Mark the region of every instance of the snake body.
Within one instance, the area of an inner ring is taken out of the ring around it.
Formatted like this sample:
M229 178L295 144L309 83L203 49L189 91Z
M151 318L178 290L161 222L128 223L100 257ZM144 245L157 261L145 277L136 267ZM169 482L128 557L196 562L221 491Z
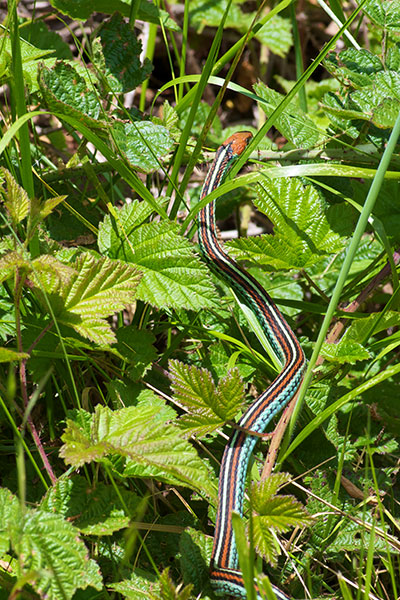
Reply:
M249 460L258 437L246 432L251 431L262 433L272 418L294 397L301 383L305 366L305 357L297 338L270 297L258 282L235 262L225 251L218 240L215 221L215 201L206 205L199 213L198 221L199 231L199 242L202 254L212 270L232 287L235 292L255 314L275 352L284 365L278 376L247 410L238 423L239 428L234 431L224 451L221 465L219 481L218 507L210 571L211 583L216 594L243 598L247 597L242 575L238 569L238 558L232 525L232 511L242 514L245 481ZM231 136L219 147L205 180L201 193L201 200L221 184L232 165L244 150L252 137L251 133L244 131ZM278 600L289 599L279 588L271 586Z

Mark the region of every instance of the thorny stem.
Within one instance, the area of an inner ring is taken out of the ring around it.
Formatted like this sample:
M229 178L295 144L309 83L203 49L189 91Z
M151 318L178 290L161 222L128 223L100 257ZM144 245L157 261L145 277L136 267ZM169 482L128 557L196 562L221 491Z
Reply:
M375 288L390 274L391 268L389 260L381 270L368 284L361 292L355 300L351 302L348 306L341 309L344 311L350 313L357 311L360 306L368 297ZM348 319L342 319L337 321L327 336L326 341L328 343L335 343L341 334ZM396 250L393 255L393 260L395 266L400 262L400 250ZM324 362L324 358L320 355L316 362L316 366L320 366Z
M276 428L273 433L271 443L265 460L261 480L266 479L272 472L280 445L282 439L295 407L299 391L285 409ZM389 260L378 274L373 278L355 300L342 310L349 313L356 312L360 306L377 286L391 273L391 266ZM339 337L345 326L347 319L340 319L334 326L325 340L329 343L334 343ZM393 261L396 266L400 261L400 249L393 253ZM320 366L325 359L320 355L315 366Z
M268 450L261 476L261 480L267 479L271 474L275 464L281 441L291 417L298 397L299 390L286 407L272 435L271 443Z
M19 375L21 390L26 417L27 422L33 439L40 456L41 456L44 466L53 484L55 483L57 479L49 462L30 412L27 414L29 401L27 385L26 366L27 359L22 359L20 364ZM21 331L20 304L24 280L21 276L21 271L17 269L15 283L16 288L15 297L16 324L17 342L18 351L23 352ZM34 347L41 337L40 334L31 347L30 350ZM44 335L45 330L42 334Z

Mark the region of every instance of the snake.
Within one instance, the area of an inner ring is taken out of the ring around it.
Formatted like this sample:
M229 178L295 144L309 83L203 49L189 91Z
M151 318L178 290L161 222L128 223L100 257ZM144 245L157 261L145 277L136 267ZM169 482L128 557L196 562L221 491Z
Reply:
M198 213L198 236L201 253L210 269L230 287L255 315L276 355L283 365L282 370L266 390L262 392L243 414L225 447L220 468L218 492L218 503L210 570L210 581L215 595L239 598L247 598L243 577L238 567L238 555L232 523L232 512L243 515L243 502L248 464L257 439L274 416L288 404L298 391L304 374L306 360L299 341L269 295L257 280L228 255L219 241L215 217L216 200L205 205ZM230 136L218 149L203 184L200 196L201 201L223 182L232 166L246 148L252 138L252 132L242 131ZM278 600L291 600L277 586L271 586ZM256 587L256 599L263 599Z

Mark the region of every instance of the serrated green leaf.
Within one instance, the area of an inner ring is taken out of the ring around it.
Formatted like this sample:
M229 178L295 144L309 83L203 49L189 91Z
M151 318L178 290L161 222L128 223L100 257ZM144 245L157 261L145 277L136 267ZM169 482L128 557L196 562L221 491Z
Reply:
M177 587L172 580L169 574L169 567L167 567L161 574L159 579L160 585L161 600L189 600L193 586L191 584L187 585L182 589L180 585Z
M30 204L28 195L24 189L16 182L14 178L8 170L3 167L0 170L0 176L3 180L1 188L1 195L7 210L14 224L18 224L28 215Z
M105 124L99 120L101 106L98 98L95 92L73 66L63 61L59 61L52 68L40 67L38 76L39 84L45 102L50 110L82 120L91 127L101 127Z
M264 507L264 503L268 504L271 498L276 495L277 492L281 486L289 482L291 477L288 473L279 472L271 474L268 478L252 484L250 493L251 503L253 510L263 515Z
M225 420L233 419L242 405L244 398L244 388L243 381L239 373L238 369L235 368L228 370L225 376L221 378L218 384L217 393L220 409L219 409Z
M252 528L254 546L258 553L263 557L265 561L274 566L280 553L280 549L278 544L272 533L270 526L261 518L253 515Z
M15 274L17 268L23 270L27 273L32 269L31 265L27 257L26 259L21 253L16 251L12 251L4 255L0 258L0 282L4 281Z
M34 220L35 224L39 223L52 213L54 209L62 202L68 197L66 196L58 196L46 199L42 204L34 200L32 203L32 208L31 215Z
M2 363L14 361L20 361L24 359L29 359L29 354L8 348L2 347L0 347L0 363Z
M350 94L350 103L362 114L376 126L380 128L388 128L393 127L400 109L400 74L393 71L384 71L375 74L373 80L373 84L369 86L355 91Z
M84 589L90 586L100 590L102 586L102 580L98 566L93 560L89 559L87 549L77 535L77 530L67 521L60 516L46 511L26 509L22 515L19 501L12 493L5 489L0 489L0 550L7 553L11 543L19 561L19 568L22 575L33 574L30 578L30 583L35 591L42 597L46 597L50 600L69 600L73 596L77 589Z
M38 576L32 585L36 592L50 600L69 599L73 597L77 589L86 589L89 585L100 591L103 587L102 580L98 565L91 559L89 559L87 549L77 535L76 529L68 522L58 515L39 510L28 510L25 515L23 523L23 529L19 532L18 539L14 538L13 545L19 557L20 564L24 573L35 571Z
M152 600L159 599L159 595L160 585L157 576L153 573L145 571L141 569L135 569L131 574L130 579L126 579L120 582L109 584L108 587L112 590L123 595L123 596L129 600Z
M209 580L209 571L208 566L210 562L213 542L211 537L198 530L191 528L187 528L182 534L179 541L180 561L184 584L193 584L195 594L199 594L210 587Z
M151 477L168 483L184 485L215 497L215 488L204 465L193 448L182 436L181 432L165 420L157 417L162 408L150 406L128 407L114 412L107 408L97 405L95 414L91 418L90 435L72 420L68 421L66 430L62 437L64 443L60 453L67 463L78 467L88 462L106 460L107 456L121 456L127 459L125 466L120 474L125 477Z
M157 356L157 352L153 344L156 338L151 331L144 330L140 330L132 326L119 329L116 334L117 338L117 349L123 357L127 360L129 365L128 370L129 376L135 381L139 380L146 373L152 362L156 360Z
M267 527L278 532L286 532L293 527L306 525L310 522L310 518L301 503L293 496L285 496L277 495L262 503L262 514L254 516L254 521L258 522L262 528Z
M363 11L373 20L375 24L386 30L396 32L400 31L400 0L368 0L363 6Z
M323 99L320 104L321 109L328 113L333 124L342 131L346 131L346 134L353 138L357 138L359 136L359 132L356 126L351 122L358 119L362 121L368 119L356 110L347 108L346 100L331 92L325 94Z
M125 214L121 211L115 211L119 219L113 222L113 232L110 237L102 234L102 245L114 244L107 251L108 255L128 262L138 267L143 274L142 279L137 291L137 298L161 308L169 307L178 308L187 308L195 310L202 308L215 306L215 291L208 274L207 268L194 253L193 247L184 237L179 234L177 225L168 221L147 223L129 232L125 229ZM118 227L119 243L114 242Z
M141 65L140 56L142 49L142 43L138 41L133 29L122 17L119 13L115 13L112 17L103 23L100 28L98 33L102 49L101 57L95 54L94 59L97 67L106 80L107 84L114 93L124 93L136 89L150 74L153 68L151 63L147 57Z
M130 164L143 172L149 173L160 168L160 159L171 151L174 145L174 141L168 130L161 125L154 124L150 121L136 121L131 123L127 123L113 122L112 127L113 137L118 147L120 153L125 156Z
M383 70L383 65L378 56L365 49L357 50L353 48L349 48L337 54L333 52L326 57L324 64L334 77L343 83L352 84L356 87L360 87L372 85L375 74Z
M323 202L313 186L305 186L296 178L271 181L258 185L258 199L256 203L259 209L268 216L274 225L274 235L262 235L258 237L242 238L230 242L229 246L234 247L239 258L252 260L259 265L264 265L271 270L312 267L330 254L340 252L345 246L345 240L331 230Z
M386 60L385 62L386 66L389 70L396 71L400 70L400 47L398 43L396 43L388 49L386 56Z
M75 528L87 535L94 535L98 536L109 535L128 526L134 517L141 502L139 497L123 488L118 488L118 494L112 486L98 482L95 486L89 483L85 478L76 475L59 479L55 485L48 492L41 504L43 510L57 514L72 522Z
M90 0L75 0L72 2L69 0L51 0L51 5L60 12L69 16L73 19L82 20L86 21L93 12L111 14L117 11L129 19L131 7L130 2L118 0L114 0L111 4L109 0L96 0L95 4ZM147 0L140 0L138 8L137 19L159 25L163 24L164 27L176 31L180 31L179 27L172 19L167 11L159 9L157 6Z
M61 289L61 295L52 300L53 308L58 319L65 324L70 326L82 335L101 345L114 343L116 338L108 323L105 319L135 301L135 292L141 276L135 268L122 262L105 258L96 259L89 253L81 254L72 266L76 272L67 285Z
M36 19L35 21L29 20L19 26L19 32L22 39L31 44L35 47L46 51L47 52L51 49L55 51L55 56L59 59L73 59L73 56L68 44L58 33L49 29L44 21L40 19Z
M282 17L279 15L275 15L266 22L256 34L255 36L262 44L266 46L274 53L281 57L285 57L293 43L293 41L290 20Z
M318 129L311 119L300 109L298 105L292 102L288 106L284 112L275 120L274 125L280 132L285 137L293 143L297 148L312 148L316 143L320 136ZM257 95L264 99L264 102L260 102L260 106L265 113L269 116L273 111L283 100L284 96L269 88L264 83L260 82L253 86Z
M68 285L73 277L77 275L77 271L71 267L62 263L53 256L51 255L42 255L32 261L32 268L33 272L31 276L35 285L48 293L52 293Z
M22 518L20 501L6 488L0 488L0 551L1 555L9 552L10 548L13 527L18 526L20 523Z
M174 394L179 403L189 408L191 414L182 416L179 421L180 425L192 433L204 435L213 431L235 416L241 407L244 397L243 383L236 369L229 370L225 377L221 379L217 388L214 383L210 372L206 369L184 364L176 360L170 360L169 366Z
M213 27L218 27L223 17L227 7L227 0L191 0L189 14L190 25L195 28L200 33L206 26ZM244 21L247 15L243 13L237 3L232 2L225 24L225 28L230 28L241 29L244 25Z
M124 240L129 237L133 230L146 221L153 211L152 207L147 203L134 200L131 203L123 205L120 209L115 211L115 214L106 215L103 221L99 225L98 243L100 252L109 254L115 258L121 253Z
M347 342L356 342L363 344L371 334L375 335L385 330L399 327L400 323L400 313L395 311L388 311L384 314L378 313L374 313L364 318L361 318L353 321L347 329L342 339Z
M322 356L329 361L341 364L347 364L345 363L354 364L360 360L366 360L371 356L369 351L359 343L345 340L341 340L339 343L324 343L320 352Z
M162 116L161 120L161 124L165 126L169 131L173 130L178 127L179 121L179 116L175 108L171 106L167 99L165 100L161 108L161 112Z

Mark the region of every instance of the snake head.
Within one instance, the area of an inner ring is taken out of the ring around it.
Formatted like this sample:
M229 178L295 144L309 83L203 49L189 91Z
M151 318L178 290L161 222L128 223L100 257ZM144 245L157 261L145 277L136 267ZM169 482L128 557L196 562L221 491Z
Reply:
M221 145L225 148L229 145L232 152L232 155L236 157L240 155L245 149L254 135L248 131L242 131L233 134Z

